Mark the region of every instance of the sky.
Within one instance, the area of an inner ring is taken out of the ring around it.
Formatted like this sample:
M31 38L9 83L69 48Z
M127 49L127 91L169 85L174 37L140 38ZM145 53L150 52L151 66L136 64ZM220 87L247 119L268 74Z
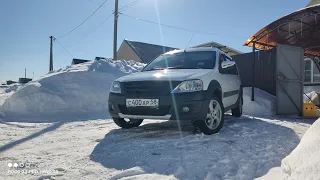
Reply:
M20 77L24 77L24 71L26 67L28 78L37 78L47 73L49 69L49 55L50 41L49 36L58 37L53 45L54 70L70 65L73 58L87 59L91 60L97 57L113 58L113 16L104 21L114 11L114 0L109 0L90 18L81 26L67 36L59 38L77 26L101 5L106 0L0 0L0 21L2 25L0 29L0 83L9 80L16 80ZM244 52L248 52L252 49L242 45L251 36L266 25L281 17L306 6L310 0L270 0L266 1L246 0L237 1L233 0L140 0L135 4L123 10L121 13L139 18L200 32L206 32L211 34L200 34L161 26L133 19L123 15L119 15L118 36L118 48L124 39L168 46L178 48L185 48L188 44L192 46L207 42L214 41ZM119 0L119 8L131 3L136 0Z

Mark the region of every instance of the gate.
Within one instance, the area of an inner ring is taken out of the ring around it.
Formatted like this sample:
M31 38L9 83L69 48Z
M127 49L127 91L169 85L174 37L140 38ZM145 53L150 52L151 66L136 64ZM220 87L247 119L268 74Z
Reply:
M302 48L284 45L277 45L277 49L276 72L276 115L292 115L294 114L303 115L303 92L304 70L304 61L303 63L304 52Z

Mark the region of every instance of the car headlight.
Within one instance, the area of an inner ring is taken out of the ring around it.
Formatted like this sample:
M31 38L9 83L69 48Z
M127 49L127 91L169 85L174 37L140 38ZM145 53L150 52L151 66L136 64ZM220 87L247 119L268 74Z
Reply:
M179 84L172 92L172 93L176 93L191 92L202 91L203 89L203 84L202 80L187 80L189 81L185 81Z
M110 90L110 92L115 93L121 93L121 90L120 83L115 81L115 82L112 83Z

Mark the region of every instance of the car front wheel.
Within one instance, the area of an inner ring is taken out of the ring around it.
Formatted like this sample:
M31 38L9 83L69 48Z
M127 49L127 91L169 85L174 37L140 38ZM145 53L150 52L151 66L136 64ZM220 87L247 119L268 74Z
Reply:
M115 123L117 125L122 128L127 129L137 127L143 122L143 119L135 119L119 118L113 118L113 120Z
M208 110L207 115L205 120L195 121L194 124L196 127L200 129L200 131L207 135L218 133L223 126L224 122L224 108L220 98L214 96L210 101L208 108Z

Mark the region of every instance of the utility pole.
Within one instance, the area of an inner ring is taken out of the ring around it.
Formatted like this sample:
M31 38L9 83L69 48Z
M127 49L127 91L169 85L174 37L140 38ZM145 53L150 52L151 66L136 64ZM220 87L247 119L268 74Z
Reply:
M51 36L50 37L50 57L49 68L49 72L53 70L53 54L52 50L53 46L52 48L53 44L53 38L55 37Z
M25 69L25 79L26 77L26 67Z
M114 35L113 50L113 60L117 60L117 34L118 18L118 0L115 0L115 4L114 19Z

